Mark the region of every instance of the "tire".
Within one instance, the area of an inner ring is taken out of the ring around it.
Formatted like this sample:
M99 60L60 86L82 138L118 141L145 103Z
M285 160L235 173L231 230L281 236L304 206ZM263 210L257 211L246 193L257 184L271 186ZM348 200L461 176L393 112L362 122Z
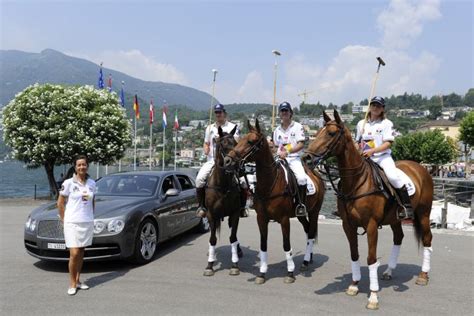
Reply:
M201 218L199 223L195 228L195 232L203 234L209 232L210 228L209 222L206 216L205 218Z
M148 263L153 260L157 250L158 232L157 226L155 222L151 219L147 218L139 225L139 229L137 231L137 235L135 239L135 248L134 255L132 261L139 264L144 264Z

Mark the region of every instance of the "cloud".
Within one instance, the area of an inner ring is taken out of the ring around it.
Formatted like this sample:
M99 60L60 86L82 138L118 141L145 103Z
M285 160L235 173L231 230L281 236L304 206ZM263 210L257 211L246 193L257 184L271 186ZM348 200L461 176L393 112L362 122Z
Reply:
M264 80L261 73L255 70L248 73L243 83L238 90L236 99L238 103L251 102L257 102L254 100L265 100L265 102L269 102L273 99L273 95L272 91L264 88L269 86L267 84Z
M126 51L104 51L92 56L90 55L85 56L79 53L67 53L74 56L85 58L93 61L97 63L104 62L104 67L123 72L129 75L143 80L154 81L160 81L170 83L176 83L186 85L188 81L185 75L181 72L173 65L156 61L153 57L147 56L137 49Z

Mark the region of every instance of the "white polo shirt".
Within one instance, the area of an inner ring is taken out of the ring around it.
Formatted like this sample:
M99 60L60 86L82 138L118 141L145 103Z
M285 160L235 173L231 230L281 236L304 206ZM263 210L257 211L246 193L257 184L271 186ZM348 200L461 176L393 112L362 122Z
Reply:
M361 147L363 148L363 151L381 146L384 142L389 141L394 141L395 137L394 136L395 134L393 130L393 123L387 119L382 119L384 120L368 121L365 125L364 130L362 135L362 128L364 124L364 120L359 121L357 125L357 130L356 141L361 143ZM381 152L375 153L374 156L380 156L384 154L391 154L390 148Z
M90 178L87 179L85 185L81 184L74 175L73 177L64 181L62 185L59 193L63 196L68 198L66 205L64 219L64 223L70 223L93 222L94 218L93 211L93 200L96 188L96 182Z
M209 143L210 149L209 153L207 156L207 161L213 161L214 159L215 145L216 147L215 140L219 137L218 128L218 127L216 123L207 126L205 133L205 143ZM236 125L236 124L226 121L221 127L223 131L223 132L230 133L232 130ZM240 137L240 132L238 127L234 135L234 139L238 142Z
M279 151L284 150L283 148L287 149L294 148L298 142L305 142L305 135L303 126L299 123L293 121L285 130L281 125L277 127L273 133L273 143L277 146ZM302 149L297 152L288 153L288 157L298 157L302 154Z

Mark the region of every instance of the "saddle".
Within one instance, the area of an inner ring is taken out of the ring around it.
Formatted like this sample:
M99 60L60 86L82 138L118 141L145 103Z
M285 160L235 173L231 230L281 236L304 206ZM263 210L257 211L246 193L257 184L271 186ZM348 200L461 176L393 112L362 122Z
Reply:
M366 159L372 171L373 180L378 190L389 200L395 200L399 206L403 206L401 200L393 186L390 183L383 169L376 163L370 159Z
M298 189L299 189L296 176L295 175L289 166L288 162L284 159L280 160L278 160L278 161L284 170L287 177L287 184L286 189L288 194L294 199L295 199L298 193Z

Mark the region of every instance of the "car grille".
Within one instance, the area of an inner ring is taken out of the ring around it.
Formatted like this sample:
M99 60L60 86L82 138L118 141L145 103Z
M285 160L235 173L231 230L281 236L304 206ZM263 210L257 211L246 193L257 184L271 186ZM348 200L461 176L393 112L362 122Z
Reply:
M40 221L38 225L38 237L41 238L46 238L53 239L64 240L64 231L63 224L58 220L43 220L45 221Z

